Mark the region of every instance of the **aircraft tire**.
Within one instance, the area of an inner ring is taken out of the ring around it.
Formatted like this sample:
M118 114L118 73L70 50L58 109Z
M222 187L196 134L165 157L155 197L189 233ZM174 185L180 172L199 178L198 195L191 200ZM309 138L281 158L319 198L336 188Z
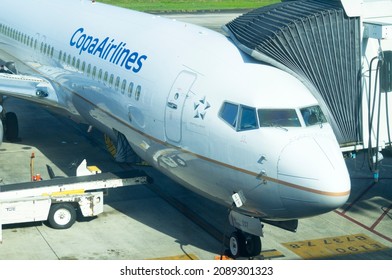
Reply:
M7 112L5 116L5 123L4 121L5 127L5 138L9 141L16 141L18 137L18 130L19 132L18 124L18 120L16 114L13 112Z
M244 253L245 257L254 257L260 254L262 249L261 240L259 236L251 235L247 235L245 239L244 249Z
M55 229L67 229L71 227L74 223L76 220L76 211L73 205L69 203L58 203L52 205L49 212L48 222L51 227Z
M229 250L231 257L235 259L241 256L242 255L242 251L244 247L244 240L242 232L236 231L230 235L229 242Z

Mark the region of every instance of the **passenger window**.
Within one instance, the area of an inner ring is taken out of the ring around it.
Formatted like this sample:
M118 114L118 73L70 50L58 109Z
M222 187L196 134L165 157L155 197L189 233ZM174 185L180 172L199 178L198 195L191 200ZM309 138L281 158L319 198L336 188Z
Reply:
M115 83L115 90L117 91L119 89L120 83L120 77L117 77Z
M137 102L140 98L141 92L141 87L142 86L138 85L135 92L135 99Z
M109 82L109 86L112 87L113 85L114 80L114 76L112 73L110 76Z
M132 82L130 82L128 89L128 96L131 97L133 92L134 83Z
M238 107L240 107L238 105L227 102L225 102L222 107L219 115L220 115L221 118L231 126L235 128L237 124Z
M301 126L297 113L295 109L259 109L258 112L259 120L261 128L262 127L278 126L279 127L299 127Z
M92 74L92 78L95 79L96 75L96 74L97 69L95 65L93 68Z
M126 87L127 82L125 78L122 83L121 89L121 93L124 94Z
M91 64L88 64L87 66L87 70L86 73L87 71L87 76L90 76L91 72Z
M240 113L240 125L239 130L245 130L256 129L258 128L256 112L256 109L254 108L243 106L241 106Z

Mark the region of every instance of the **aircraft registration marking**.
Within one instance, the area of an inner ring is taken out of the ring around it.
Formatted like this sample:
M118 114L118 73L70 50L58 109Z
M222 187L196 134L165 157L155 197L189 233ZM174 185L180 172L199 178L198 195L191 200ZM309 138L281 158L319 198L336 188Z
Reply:
M284 243L281 244L304 259L316 259L347 255L364 253L388 249L389 248L363 234L355 234L353 235L348 235L328 238L309 240L294 242Z

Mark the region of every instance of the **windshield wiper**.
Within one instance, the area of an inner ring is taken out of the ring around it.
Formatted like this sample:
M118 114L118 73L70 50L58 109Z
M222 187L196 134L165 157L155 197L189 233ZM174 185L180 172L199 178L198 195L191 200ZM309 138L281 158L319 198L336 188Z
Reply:
M288 129L282 126L277 124L278 123L270 122L265 122L261 124L263 125L262 126L274 127L277 128L281 129L285 131L288 131Z

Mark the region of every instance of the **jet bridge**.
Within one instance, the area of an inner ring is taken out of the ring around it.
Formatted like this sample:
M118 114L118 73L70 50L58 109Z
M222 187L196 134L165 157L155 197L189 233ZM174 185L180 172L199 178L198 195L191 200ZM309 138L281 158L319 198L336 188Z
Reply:
M297 1L288 1L254 10L235 19L223 27L230 37L239 48L256 59L275 66L288 72L300 79L310 90L319 102L332 127L343 151L349 151L363 148L372 147L390 142L386 136L386 132L389 128L389 114L376 124L378 112L383 111L380 107L387 108L388 103L369 111L379 101L371 96L372 89L368 89L368 84L373 82L373 89L379 88L380 80L387 92L392 90L385 84L390 84L391 71L389 66L384 67L386 71L380 75L376 75L376 71L372 71L371 67L376 68L368 63L374 56L383 58L384 65L388 65L389 51L392 47L384 42L391 36L389 21L392 16L391 1L365 0L352 1L301 0ZM376 128L381 123L383 133L377 133ZM370 34L378 34L372 35L373 39L369 39ZM370 24L371 20L378 24ZM377 40L373 37L380 35Z

